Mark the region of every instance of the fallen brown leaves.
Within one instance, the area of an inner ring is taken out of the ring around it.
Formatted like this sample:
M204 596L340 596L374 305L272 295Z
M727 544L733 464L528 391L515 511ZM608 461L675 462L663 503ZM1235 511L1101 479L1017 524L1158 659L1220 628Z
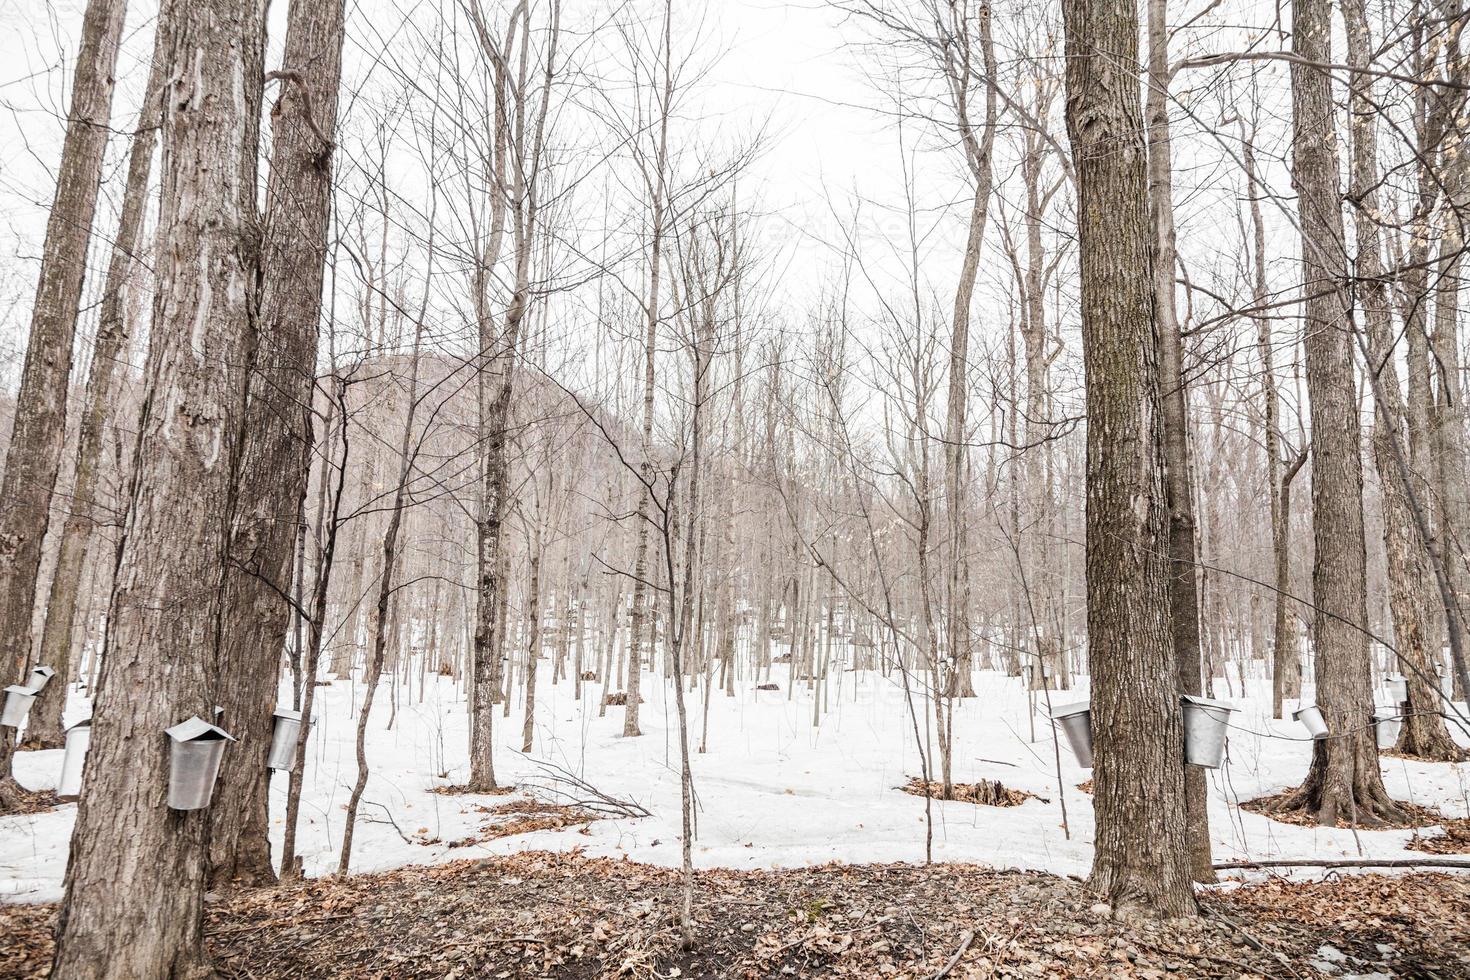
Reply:
M929 978L955 958L950 977L1325 977L1320 963L1346 973L1470 978L1470 879L1442 875L1354 876L1316 884L1268 883L1203 893L1200 918L1167 922L1118 920L1076 879L963 865L836 865L780 871L701 871L696 880L694 948L680 950L678 870L573 855L532 852L501 858L305 882L233 894L207 907L206 936L220 976L231 978L471 978L715 978L848 977ZM41 977L50 955L51 907L0 905L0 977Z
M1443 833L1429 836L1415 834L1405 846L1411 850L1434 854L1470 854L1470 819L1443 819Z
M484 825L478 834L468 838L448 842L449 847L462 847L511 836L545 830L559 830L586 825L600 818L598 814L578 807L548 803L537 800L516 800L492 807L476 806L478 812L512 819L501 819Z
M21 791L12 795L13 806L4 808L0 812L5 816L28 815L46 812L58 806L63 802L51 790L33 791L21 789Z
M1006 788L999 780L983 780L972 784L952 783L952 795L949 800L996 807L1011 807L1020 805L1029 799L1042 799L1035 794L1024 791ZM911 777L906 785L900 787L904 792L921 797L927 796L936 799L944 799L942 782L931 781L926 784L921 777Z

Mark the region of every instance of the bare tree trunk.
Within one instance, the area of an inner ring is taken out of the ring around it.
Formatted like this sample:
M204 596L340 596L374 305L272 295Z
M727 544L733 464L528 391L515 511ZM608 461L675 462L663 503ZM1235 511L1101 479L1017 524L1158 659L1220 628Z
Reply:
M337 873L344 876L349 871L357 814L369 775L365 744L367 727L384 666L389 628L389 610L400 560L399 537L408 496L408 483L413 470L416 452L413 448L413 433L419 397L420 356L424 322L422 312L415 322L407 402L399 448L399 463L396 486L382 545L382 569L379 577L370 648L364 672L364 694L357 720L355 743L357 777L350 793Z
M1183 735L1170 616L1168 550L1169 515L1162 452L1158 349L1153 282L1139 271L1152 269L1143 119L1138 88L1138 20L1131 0L1065 0L1067 120L1077 177L1083 335L1087 401L1087 584L1093 727L1096 744L1095 790L1096 838L1091 881L1115 906L1161 916L1191 915L1195 909L1187 843Z
M170 764L163 730L191 716L210 719L219 688L212 655L220 622L220 595L233 502L233 457L240 440L253 335L251 292L259 271L256 165L264 40L263 6L234 0L178 0L164 7L156 57L175 68L164 105L162 203L147 393L140 422L130 509L119 557L101 680L58 928L52 976L71 978L207 976L201 914L206 872L208 811L173 812L164 805Z
M1366 630L1366 565L1359 421L1348 306L1343 288L1346 271L1334 105L1329 75L1317 65L1331 61L1331 0L1298 0L1293 10L1293 53L1304 62L1291 64L1294 118L1293 183L1298 192L1303 266L1306 377L1310 404L1314 551L1313 582L1316 701L1334 738L1314 740L1312 764L1304 784L1278 801L1280 810L1306 810L1322 824L1370 823L1400 814L1383 787L1371 721L1373 704Z
M945 459L945 495L949 521L946 596L946 628L951 672L947 682L949 697L974 697L973 664L969 611L971 583L967 549L966 475L968 471L967 434L967 408L969 389L969 334L972 302L988 215L988 206L992 191L992 157L998 109L995 87L998 69L992 40L991 11L984 6L977 16L986 93L984 122L978 137L969 116L968 74L971 57L968 24L959 24L955 33L966 65L962 80L950 80L968 169L974 183L967 242L954 301L947 399Z
M224 771L211 824L210 881L253 885L274 880L269 843L269 752L282 655L289 626L293 552L311 463L311 422L332 181L330 136L335 130L343 32L343 0L292 0L281 77L285 86L272 112L273 135L263 242L258 347L252 372L237 487L237 511L231 537L222 616L229 628L221 632L218 656L226 683L219 694L239 742L235 762Z
M1301 698L1301 661L1294 628L1289 614L1290 570L1291 482L1300 464L1284 475L1279 400L1275 371L1271 317L1259 314L1256 318L1258 351L1261 362L1264 443L1274 572L1272 651L1272 699L1273 717L1282 718L1282 700ZM1251 188L1249 205L1253 248L1253 305L1263 309L1270 300L1266 271L1266 228L1260 205L1254 141L1255 129L1246 132L1242 123L1241 151L1247 187Z
M1352 77L1350 100L1352 127L1349 200L1354 202L1359 291L1367 332L1377 416L1371 441L1381 489L1390 608L1397 650L1407 682L1408 706L1397 749L1406 754L1457 762L1463 754L1452 740L1441 716L1436 676L1427 644L1426 614L1430 608L1428 547L1415 525L1408 498L1414 491L1403 477L1410 472L1403 453L1404 403L1395 362L1391 302L1387 292L1380 236L1376 126L1376 87L1367 73ZM1349 63L1366 70L1371 59L1371 37L1364 0L1341 0Z
M69 686L78 600L94 529L107 519L97 500L106 435L120 406L114 370L124 355L127 342L127 288L142 241L165 67L156 60L152 65L137 128L132 139L119 224L108 265L79 432L71 506L63 527L59 553L47 603L39 661L56 669L56 681L45 688L32 710L25 748L54 748L62 745L62 717Z
M66 416L74 339L110 121L115 68L126 8L126 0L89 0L85 11L55 195L48 221L12 432L0 487L0 682L20 678L32 653L32 619L50 506L66 440ZM12 809L21 790L12 775L14 741L9 732L0 734L0 815ZM65 670L58 670L60 694L63 698L67 682Z
M1169 586L1173 641L1181 694L1201 694L1200 614L1197 577L1196 528L1189 432L1188 397L1184 380L1182 335L1176 309L1174 280L1176 259L1172 169L1172 142L1168 112L1168 29L1165 0L1147 0L1148 60L1147 114L1150 202L1156 240L1153 274L1160 368L1162 448L1169 513ZM1205 775L1202 768L1191 766L1185 772L1189 855L1195 881L1209 883L1217 880L1212 867Z

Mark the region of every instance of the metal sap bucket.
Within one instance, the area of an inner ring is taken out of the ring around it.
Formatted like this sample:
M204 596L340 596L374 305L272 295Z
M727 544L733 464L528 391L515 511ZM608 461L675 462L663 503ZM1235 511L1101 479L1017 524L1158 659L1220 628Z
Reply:
M1376 707L1373 714L1372 722L1375 732L1376 744L1379 749L1391 749L1397 742L1402 725L1402 716L1400 710L1392 707Z
M1319 708L1315 705L1304 705L1292 714L1292 719L1302 724L1307 730L1312 739L1326 738L1329 733L1328 728Z
M1185 758L1187 764L1208 768L1218 768L1222 763L1230 714L1236 710L1230 704L1201 697L1187 695L1182 697Z
M297 741L303 712L286 708L279 708L273 713L274 723L272 741L267 762L268 769L289 771L293 767L296 755Z
M1037 664L1029 661L1026 665L1026 675L1028 686L1034 689L1042 686L1043 681L1050 681L1053 676L1053 672L1050 666Z
M236 740L222 729L210 724L195 716L164 731L171 741L169 780L167 806L172 809L184 811L206 808L211 801L225 748L228 742Z
M1443 699L1447 702L1453 702L1454 684L1453 672L1445 668L1440 668L1437 674L1438 684Z
M1067 737L1078 763L1080 767L1089 768L1093 766L1093 746L1090 722L1090 701L1053 708L1051 716L1054 723L1058 723Z
M1392 674L1385 678L1386 687L1390 704L1401 704L1407 700L1407 679L1401 674Z
M55 670L46 666L36 666L30 673L27 685L30 689L38 693L43 690L55 674Z
M92 719L88 718L68 728L65 734L65 746L61 772L58 782L56 792L59 799L70 800L78 798L80 794L84 762L90 745Z
M0 712L0 727L20 728L25 722L36 698L37 692L28 687L20 685L12 685L4 688L5 698L3 708Z

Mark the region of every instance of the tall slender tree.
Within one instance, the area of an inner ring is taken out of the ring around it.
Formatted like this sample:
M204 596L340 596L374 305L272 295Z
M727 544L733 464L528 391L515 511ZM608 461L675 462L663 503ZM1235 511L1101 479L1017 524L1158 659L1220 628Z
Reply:
M1373 707L1367 636L1366 561L1363 508L1363 475L1353 343L1346 287L1347 262L1339 182L1339 158L1331 79L1324 66L1332 62L1331 0L1298 0L1293 9L1291 82L1293 107L1293 183L1297 191L1301 238L1305 364L1311 427L1315 676L1318 705L1334 738L1314 740L1312 763L1304 784L1275 801L1277 812L1303 810L1323 824L1374 823L1401 815L1383 786L1371 720Z
M12 433L0 486L0 679L19 678L31 655L31 630L44 537L66 437L66 417L75 332L109 129L115 69L126 11L126 0L89 0L85 10L55 194L48 219ZM0 814L14 808L22 791L12 774L14 740L9 732L0 737Z

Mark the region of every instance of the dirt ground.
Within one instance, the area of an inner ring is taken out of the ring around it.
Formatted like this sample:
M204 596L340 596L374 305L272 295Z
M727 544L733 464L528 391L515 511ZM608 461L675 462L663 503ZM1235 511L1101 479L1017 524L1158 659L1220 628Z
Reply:
M1470 875L1338 875L1319 883L1290 883L1280 879L1203 891L1200 918L1184 921L1120 922L1076 879L963 865L838 865L778 871L703 871L696 877L694 945L680 948L678 871L577 855L534 852L508 857L307 882L209 897L205 932L220 975L231 978L571 978L992 977L1470 977ZM46 977L55 906L0 906L0 977Z

